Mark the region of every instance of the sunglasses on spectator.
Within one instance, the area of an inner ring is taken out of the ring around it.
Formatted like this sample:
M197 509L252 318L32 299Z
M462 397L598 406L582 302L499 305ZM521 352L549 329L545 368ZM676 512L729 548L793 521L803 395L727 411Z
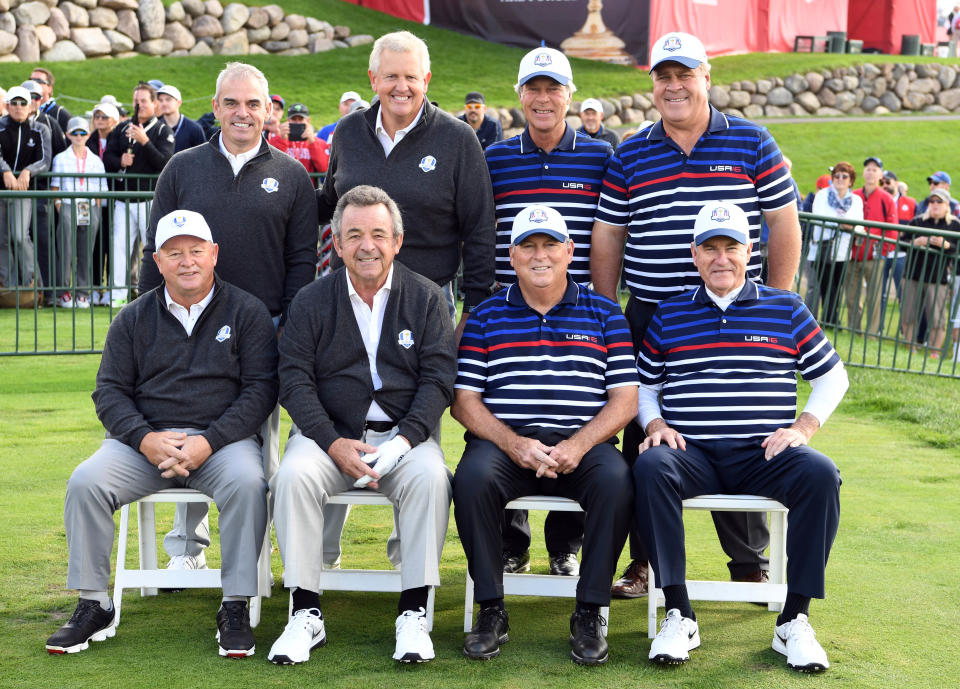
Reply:
M832 176L836 179L849 179L849 176L850 177L848 173L844 173L840 172L842 173L836 173Z
M39 94L34 94L36 93L30 95L33 100L39 100L43 97Z
M71 132L70 131L70 135L77 136L85 136L89 133L85 130L81 129L78 129Z
M945 203L943 199L939 197L931 197L928 201L929 203L933 203L938 204Z
M17 98L10 101L8 105L21 106L25 106L27 105L27 101L23 99L19 98Z
M44 85L50 85L50 82L45 79L41 78L32 78L31 80L39 84Z
M464 106L466 110L480 110L484 108L484 104L474 103L469 103Z

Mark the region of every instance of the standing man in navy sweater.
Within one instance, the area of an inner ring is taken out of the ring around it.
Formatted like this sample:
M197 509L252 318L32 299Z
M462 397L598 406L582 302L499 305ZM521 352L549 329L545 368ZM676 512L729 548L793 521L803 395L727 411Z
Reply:
M234 657L252 656L255 649L246 598L258 594L257 562L267 523L266 484L256 432L277 401L277 344L269 314L260 300L214 276L219 250L202 215L179 209L160 219L155 238L160 248L154 258L164 283L119 312L108 332L93 398L108 436L95 454L76 468L67 485L64 516L69 553L68 587L79 591L79 602L71 619L46 641L47 651L56 654L79 652L115 634L115 609L107 594L115 526L113 513L119 507L166 488L188 486L214 499L220 512L223 600L217 616L219 655Z

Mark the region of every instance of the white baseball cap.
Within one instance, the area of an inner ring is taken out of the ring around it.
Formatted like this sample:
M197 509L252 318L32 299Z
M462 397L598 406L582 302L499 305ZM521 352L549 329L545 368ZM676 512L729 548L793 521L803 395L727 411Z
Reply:
M29 104L31 100L31 93L21 86L12 86L7 92L5 98L5 102L8 103L17 98L23 99Z
M182 97L180 92L178 88L170 84L166 84L157 89L157 95L164 94L168 95L178 101L182 102Z
M603 104L597 99L593 98L586 98L583 102L580 108L580 112L591 109L597 112L602 115L604 114Z
M527 53L522 59L519 66L517 88L535 77L544 76L551 78L563 85L568 85L572 80L572 69L566 56L560 50L544 47L539 47Z
M694 243L698 246L712 237L721 236L729 237L742 244L748 244L750 227L745 213L737 204L726 202L712 202L703 206L698 213L694 227Z
M533 205L524 208L514 218L511 234L511 245L518 245L530 236L537 234L545 234L559 241L566 242L570 237L564 220L558 211L544 205Z
M161 218L158 222L155 239L155 248L160 249L165 242L174 237L184 235L196 237L213 243L211 231L202 214L189 210L174 210Z
M347 101L353 100L354 101L358 101L362 100L361 96L357 92L353 91L345 91L341 96L339 103L341 104Z
M116 106L108 102L101 102L94 107L92 112L95 113L99 111L108 118L110 118L119 121L120 115Z
M89 133L90 131L90 126L88 121L84 118L80 116L72 116L68 122L66 132L68 134L78 129L80 129Z
M674 61L692 69L708 62L705 49L701 41L696 37L690 34L679 32L673 32L663 35L655 41L651 50L650 67L651 73L661 62Z

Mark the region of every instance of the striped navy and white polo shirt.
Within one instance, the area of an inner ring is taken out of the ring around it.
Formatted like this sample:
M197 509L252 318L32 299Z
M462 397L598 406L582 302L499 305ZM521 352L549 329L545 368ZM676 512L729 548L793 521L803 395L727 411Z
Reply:
M803 302L796 294L747 281L737 298L722 312L701 287L661 302L646 333L636 362L642 385L662 386L661 412L665 422L689 439L761 438L793 423L796 417L796 372L806 380L817 379L842 361Z
M516 275L509 261L510 236L513 220L517 213L528 205L543 204L557 210L563 217L574 245L574 259L567 271L577 283L590 283L589 261L592 229L598 201L608 161L614 152L608 144L577 133L568 125L559 145L548 154L534 144L527 129L518 135L491 145L485 153L491 178L496 210L496 279L502 286L516 282Z
M761 265L759 246L762 211L773 211L795 203L791 178L776 143L766 129L740 118L724 115L711 106L709 127L693 148L689 157L665 133L662 122L658 122L623 143L610 161L604 181L596 218L604 223L628 228L624 262L625 281L634 297L649 302L657 302L698 286L701 281L691 257L690 246L695 218L700 208L710 201L732 201L744 210L750 223L752 253L747 269L748 279L758 279Z
M527 305L517 284L513 284L482 303L470 314L460 343L456 387L481 393L483 402L494 416L513 428L532 426L574 431L595 417L607 401L607 390L623 386L636 386L638 381L629 328L617 304L577 284L568 276L568 284L562 300L544 316Z

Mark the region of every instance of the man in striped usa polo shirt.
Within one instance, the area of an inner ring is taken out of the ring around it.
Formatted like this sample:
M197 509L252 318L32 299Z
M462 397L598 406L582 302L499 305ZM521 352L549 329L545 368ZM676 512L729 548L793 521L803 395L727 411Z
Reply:
M500 654L500 644L508 640L508 618L503 599L500 523L506 502L530 494L560 495L578 501L586 512L583 560L570 629L571 659L580 664L602 664L609 656L599 608L609 605L611 583L617 556L625 539L631 513L632 496L628 467L615 445L615 436L636 413L637 376L629 330L617 304L576 283L566 272L575 252L561 214L545 205L521 209L512 226L510 257L518 281L479 305L469 316L460 344L457 380L452 415L466 427L466 447L454 477L455 518L480 608L476 624L466 638L463 653L471 659L488 659Z
M559 50L541 47L528 52L521 60L515 87L527 122L522 134L491 145L485 153L493 189L497 220L496 279L502 287L516 282L516 274L510 262L509 250L513 219L519 210L533 204L548 205L562 215L574 246L574 258L567 272L576 283L590 283L590 238L604 174L613 150L607 143L577 132L564 121L575 87L568 58ZM551 574L578 575L577 553L583 541L583 514L578 512L550 512L544 526ZM503 532L503 562L506 573L529 570L529 548L531 537L526 511L508 509Z
M608 166L593 232L590 267L596 291L615 299L623 262L623 272L632 296L624 312L631 328L636 351L658 302L700 285L700 277L690 259L689 246L694 219L703 204L712 201L734 201L747 213L753 250L747 268L747 278L758 281L761 265L759 246L761 218L769 225L768 258L769 285L789 290L798 265L801 237L790 174L775 141L765 129L743 119L725 115L709 105L710 67L704 47L696 37L674 31L655 41L650 55L654 104L663 119L621 144ZM734 580L766 581L767 560L761 554L770 540L763 515L725 512L713 515L722 546L730 559L728 566ZM631 565L614 589L630 596L645 593L646 554L642 544L631 535ZM629 462L642 436L641 430L631 423L624 433L624 453Z
M830 666L807 618L811 598L824 598L824 569L838 527L840 474L833 461L807 444L842 399L849 383L841 360L797 294L756 284L745 277L751 248L749 219L737 204L720 202L704 205L696 218L690 252L704 285L659 303L636 359L641 382L638 417L647 434L633 468L637 525L651 555L651 564L664 593L667 615L648 653L651 661L672 664L688 661L690 650L700 645L699 629L686 589L682 499L712 493L754 494L776 499L789 508L787 598L776 625L772 648L787 657L788 666L803 672L821 671ZM803 413L796 417L796 372L813 386Z

